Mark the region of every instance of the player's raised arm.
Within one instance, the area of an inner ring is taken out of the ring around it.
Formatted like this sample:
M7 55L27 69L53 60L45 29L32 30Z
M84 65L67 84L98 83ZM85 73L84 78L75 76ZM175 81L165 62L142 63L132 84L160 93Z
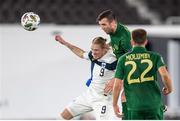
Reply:
M81 58L83 58L83 55L85 51L78 47L74 45L73 45L70 43L64 40L60 35L56 35L55 38L56 42L57 41L68 48L75 54Z
M162 79L164 86L163 90L162 90L164 95L166 95L172 92L172 81L168 72L165 66L161 66L158 70Z

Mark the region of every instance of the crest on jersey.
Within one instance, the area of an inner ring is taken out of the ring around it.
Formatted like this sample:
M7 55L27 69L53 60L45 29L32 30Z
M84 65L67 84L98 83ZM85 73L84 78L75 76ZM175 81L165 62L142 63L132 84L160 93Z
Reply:
M119 49L118 45L113 45L113 51L115 51Z
M104 62L102 62L101 67L104 68L106 67L106 63Z

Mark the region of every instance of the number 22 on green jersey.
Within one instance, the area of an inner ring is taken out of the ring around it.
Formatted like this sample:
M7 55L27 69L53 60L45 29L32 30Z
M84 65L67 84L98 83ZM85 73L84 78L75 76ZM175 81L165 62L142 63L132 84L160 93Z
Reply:
M134 61L129 61L125 62L125 66L129 65L133 66L132 67L127 76L127 78L128 84L137 83L142 83L148 81L153 81L154 80L154 76L148 76L147 78L146 74L152 69L153 65L152 61L148 59L144 59L140 61L141 64L146 63L148 65L147 68L145 68L143 72L140 74L138 78L133 78L132 76L137 69L137 63Z

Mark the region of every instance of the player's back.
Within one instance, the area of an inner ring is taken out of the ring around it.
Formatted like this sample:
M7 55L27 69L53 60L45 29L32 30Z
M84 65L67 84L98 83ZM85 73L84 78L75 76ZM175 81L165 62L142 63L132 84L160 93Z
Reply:
M164 64L161 60L161 56L156 53L148 51L143 47L134 47L132 51L128 53L123 56L124 64L125 76L124 81L125 92L127 100L128 106L131 110L140 110L153 109L162 105L161 102L161 98L160 89L157 80L157 72L158 68Z

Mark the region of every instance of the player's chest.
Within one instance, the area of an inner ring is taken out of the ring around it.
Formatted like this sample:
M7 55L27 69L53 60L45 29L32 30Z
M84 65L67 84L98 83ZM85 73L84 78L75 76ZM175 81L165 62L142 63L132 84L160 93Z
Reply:
M113 49L113 51L116 51L120 49L120 45L121 41L122 38L120 37L114 37L112 38L111 39L111 45Z
M114 73L114 71L106 69L106 65L107 67L106 63L102 63L101 66L100 66L96 64L94 65L93 74L94 77L102 78L110 75Z

